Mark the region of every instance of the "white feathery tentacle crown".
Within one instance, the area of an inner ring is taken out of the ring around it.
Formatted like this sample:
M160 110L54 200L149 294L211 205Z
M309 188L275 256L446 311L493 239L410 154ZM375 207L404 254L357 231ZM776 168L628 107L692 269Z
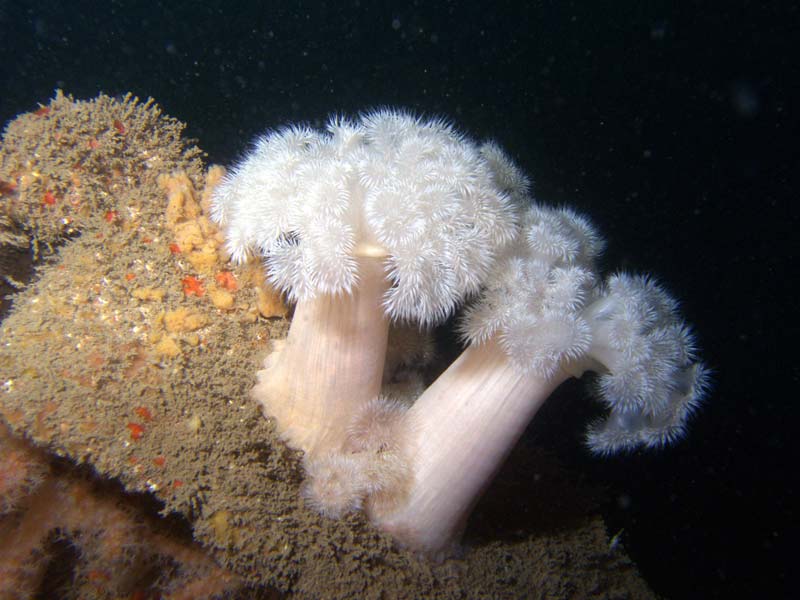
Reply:
M597 383L596 393L610 410L609 416L590 425L587 435L587 443L592 451L599 454L608 454L640 446L660 448L685 436L687 420L705 395L709 386L710 374L706 366L697 360L694 338L689 328L679 315L676 301L649 277L619 273L609 277L596 298L584 312L593 333L588 356L604 366Z
M593 264L603 247L603 242L586 219L566 208L555 209L533 204L521 217L521 232L516 241L505 249L485 284L485 288L478 301L468 308L461 326L462 336L472 343L481 343L497 334L501 346L520 371L534 372L544 378L551 378L564 361L579 357L588 349L591 337L588 325L580 314L586 300L591 294L597 279Z
M522 372L531 372L544 379L552 378L561 368L577 373L590 370L600 373L595 393L609 409L609 416L590 425L586 440L593 453L607 454L640 446L659 447L683 437L688 418L705 394L709 384L709 370L697 360L693 335L678 313L676 301L648 277L617 273L601 283L593 263L603 249L603 242L586 219L566 208L555 209L534 205L522 214L520 238L504 249L486 283L480 298L467 309L460 330L467 341L479 344L496 335L509 360Z
M252 152L226 176L212 197L212 218L226 229L227 248L234 261L241 262L252 254L263 254L271 281L295 301L321 294L347 294L358 284L357 256L382 256L390 286L383 303L389 317L429 324L444 320L467 295L477 291L491 268L498 250L515 237L518 200L524 196L528 181L495 144L475 145L442 120L424 120L399 111L381 110L363 115L357 122L333 117L324 132L297 126L275 131L258 140Z

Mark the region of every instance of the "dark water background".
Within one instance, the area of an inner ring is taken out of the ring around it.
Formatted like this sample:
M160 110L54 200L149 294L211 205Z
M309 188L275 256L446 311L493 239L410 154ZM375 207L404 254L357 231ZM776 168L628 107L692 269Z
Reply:
M571 469L612 489L606 511L611 535L624 528L623 542L654 590L671 598L790 597L789 551L796 543L798 401L797 231L798 129L798 6L787 2L642 2L633 0L570 2L266 2L0 1L0 122L47 101L57 87L79 98L131 92L156 98L167 113L184 121L211 161L227 164L242 154L253 136L271 126L296 121L320 123L333 112L351 113L382 105L398 105L449 118L474 137L496 139L532 175L539 200L568 204L588 214L608 238L607 267L652 272L680 299L715 375L715 387L686 440L668 451L596 460L583 451L579 438L590 410L584 387L577 383L549 403L529 432L529 440L553 449Z

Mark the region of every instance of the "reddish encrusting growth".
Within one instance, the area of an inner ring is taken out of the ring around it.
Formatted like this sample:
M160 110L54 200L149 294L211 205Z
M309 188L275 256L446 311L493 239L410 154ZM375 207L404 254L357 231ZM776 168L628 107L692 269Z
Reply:
M137 423L132 422L127 424L127 428L129 429L130 433L131 439L135 441L140 439L143 435L145 430L143 426Z
M222 271L215 276L216 281L219 286L229 291L238 291L238 284L235 277L233 273L229 271Z
M188 296L193 295L200 297L204 296L205 290L201 280L193 276L188 276L182 280L182 283L184 294Z
M134 409L135 413L146 421L152 420L153 416L151 412L147 407L139 406Z

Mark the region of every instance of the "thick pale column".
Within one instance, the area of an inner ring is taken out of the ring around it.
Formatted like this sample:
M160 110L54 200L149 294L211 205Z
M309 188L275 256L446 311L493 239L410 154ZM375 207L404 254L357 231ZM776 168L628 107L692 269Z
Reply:
M425 391L406 415L410 441L407 451L413 475L413 481L398 509L384 514L372 514L373 521L410 548L430 553L447 552L457 543L470 512L539 408L555 388L569 376L562 372L549 381L530 374L518 374L496 342L490 341L478 346L471 346Z
M290 446L309 452L339 449L348 425L356 411L379 393L385 359L389 324L381 304L387 286L381 258L359 258L359 283L350 295L320 295L310 301L298 302L287 339L281 349L267 357L264 370L258 372L258 382L250 394L261 404L265 415L276 418L279 430Z

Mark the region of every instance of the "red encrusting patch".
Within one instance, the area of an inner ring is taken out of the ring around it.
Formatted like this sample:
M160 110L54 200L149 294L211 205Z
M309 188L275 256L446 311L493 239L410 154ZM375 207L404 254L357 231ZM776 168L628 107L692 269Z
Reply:
M215 278L220 287L224 288L230 291L237 291L238 287L238 284L235 277L233 273L229 271L222 271L215 276Z
M183 291L187 296L191 295L195 295L198 297L202 297L205 291L201 281L196 277L192 276L188 276L182 280Z
M147 408L143 406L139 406L134 409L135 413L146 421L150 421L153 417L151 411Z
M144 427L137 423L128 423L127 427L130 431L130 435L133 440L139 440L144 433Z

